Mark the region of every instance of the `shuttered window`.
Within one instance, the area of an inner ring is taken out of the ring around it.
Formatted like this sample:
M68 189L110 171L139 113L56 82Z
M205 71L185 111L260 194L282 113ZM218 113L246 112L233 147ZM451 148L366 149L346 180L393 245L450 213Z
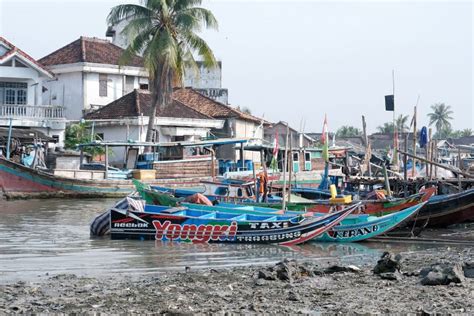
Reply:
M99 96L102 97L107 97L107 81L108 79L106 74L99 74Z

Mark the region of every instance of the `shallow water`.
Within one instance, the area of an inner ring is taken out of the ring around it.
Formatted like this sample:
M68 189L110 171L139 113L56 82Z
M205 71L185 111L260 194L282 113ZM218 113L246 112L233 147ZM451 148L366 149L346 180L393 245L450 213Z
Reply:
M114 202L113 200L81 200L51 199L49 200L0 201L0 282L27 281L36 281L59 273L73 273L77 275L94 277L120 274L127 275L137 275L175 270L183 271L186 266L197 268L218 268L234 266L272 263L284 258L307 259L318 261L333 261L337 258L341 262L347 264L358 264L375 261L383 251L415 251L437 246L427 245L384 243L369 243L347 244L313 243L290 248L270 245L242 245L170 243L147 241L131 241L111 240L107 238L89 238L89 225L93 218Z

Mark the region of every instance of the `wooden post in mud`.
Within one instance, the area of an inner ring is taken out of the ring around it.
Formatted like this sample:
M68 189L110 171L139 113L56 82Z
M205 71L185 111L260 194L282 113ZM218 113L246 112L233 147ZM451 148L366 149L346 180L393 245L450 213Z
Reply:
M384 175L385 185L387 193L387 194L390 198L392 195L389 182L387 168L385 164L383 164L383 173Z
M429 169L430 163L429 165L430 157L429 155L431 142L432 134L432 129L430 128L429 127L428 142L425 147L426 155L426 161L425 166L426 164L425 177L428 178L429 176Z
M107 179L108 177L108 165L109 161L108 152L108 145L105 145L105 172L104 179Z
M241 166L243 172L245 168L244 155L244 143L241 143L240 150L240 152Z
M282 209L285 210L286 206L286 181L287 181L286 177L286 173L288 157L288 141L289 127L287 123L287 128L285 146L285 151L283 169L283 186L282 199L283 197Z
M256 201L257 203L259 200L259 192L257 186L257 180L255 167L255 163L253 162L252 161L252 166L253 176L254 186ZM264 184L260 183L260 187L261 186Z
M416 155L416 146L417 132L416 128L417 118L417 106L415 106L414 109L413 131L413 154ZM416 161L413 157L412 160L412 177L415 177ZM419 97L418 98L419 100Z
M82 145L80 148L80 168L81 170L83 165L84 151Z
M365 117L363 114L362 118L363 136L364 140L364 144L366 152L367 152L369 144L368 142L368 138L366 130L366 124ZM368 157L367 168L368 166L368 174L369 178L372 176L371 169L370 161L371 157Z
M288 199L288 203L291 203L291 194L292 190L291 185L293 169L293 152L292 143L293 133L290 133L289 146L290 159L289 160L289 176Z

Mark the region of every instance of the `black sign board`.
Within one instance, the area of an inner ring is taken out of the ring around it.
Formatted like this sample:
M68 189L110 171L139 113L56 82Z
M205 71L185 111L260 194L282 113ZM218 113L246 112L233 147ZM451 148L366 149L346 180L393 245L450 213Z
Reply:
M386 95L385 98L385 105L386 111L394 111L394 95Z

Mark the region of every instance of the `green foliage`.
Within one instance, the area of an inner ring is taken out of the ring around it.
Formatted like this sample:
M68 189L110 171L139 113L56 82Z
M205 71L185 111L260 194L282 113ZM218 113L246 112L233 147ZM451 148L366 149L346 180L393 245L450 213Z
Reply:
M435 124L436 130L436 138L445 138L448 133L451 129L451 125L450 120L454 119L451 116L453 113L450 106L443 103L437 103L430 106L433 112L428 114L429 121L429 125Z
M71 149L76 150L78 144L87 143L91 143L91 128L89 123L85 123L81 122L81 123L72 124L67 127L65 133L65 149ZM102 147L93 146L95 147L85 147L83 151L92 155L92 156L101 155L105 153L105 149ZM97 134L95 134L93 139L97 141L98 137Z
M166 106L171 100L172 86L182 86L185 69L192 69L197 76L199 72L199 66L193 56L197 56L205 67L215 67L217 62L212 51L208 45L197 33L204 28L217 29L218 23L211 11L200 7L202 0L149 0L141 2L144 5L130 4L119 5L112 8L107 19L109 25L116 25L123 21L128 22L122 33L130 39L130 44L126 49L121 59L123 64L132 59L134 55L142 55L150 77L150 89L152 93L152 106L146 140L151 142L155 114L158 107Z
M400 132L402 133L408 130L409 129L408 122L409 116L400 114L396 119L395 122L398 132Z
M351 126L341 126L336 132L336 136L339 137L354 137L362 135L362 134L361 130L355 127Z
M472 129L457 130L455 131L450 128L452 127L446 127L442 129L441 130L441 131L435 133L434 138L439 139L440 139L455 138L453 139L464 137L471 136L474 134Z
M389 134L393 134L394 132L394 124L391 122L387 122L382 125L383 126L379 126L378 125L377 130L379 133Z
M473 130L468 128L469 129L464 129L460 131L460 137L465 137L472 136L474 135L474 131Z

